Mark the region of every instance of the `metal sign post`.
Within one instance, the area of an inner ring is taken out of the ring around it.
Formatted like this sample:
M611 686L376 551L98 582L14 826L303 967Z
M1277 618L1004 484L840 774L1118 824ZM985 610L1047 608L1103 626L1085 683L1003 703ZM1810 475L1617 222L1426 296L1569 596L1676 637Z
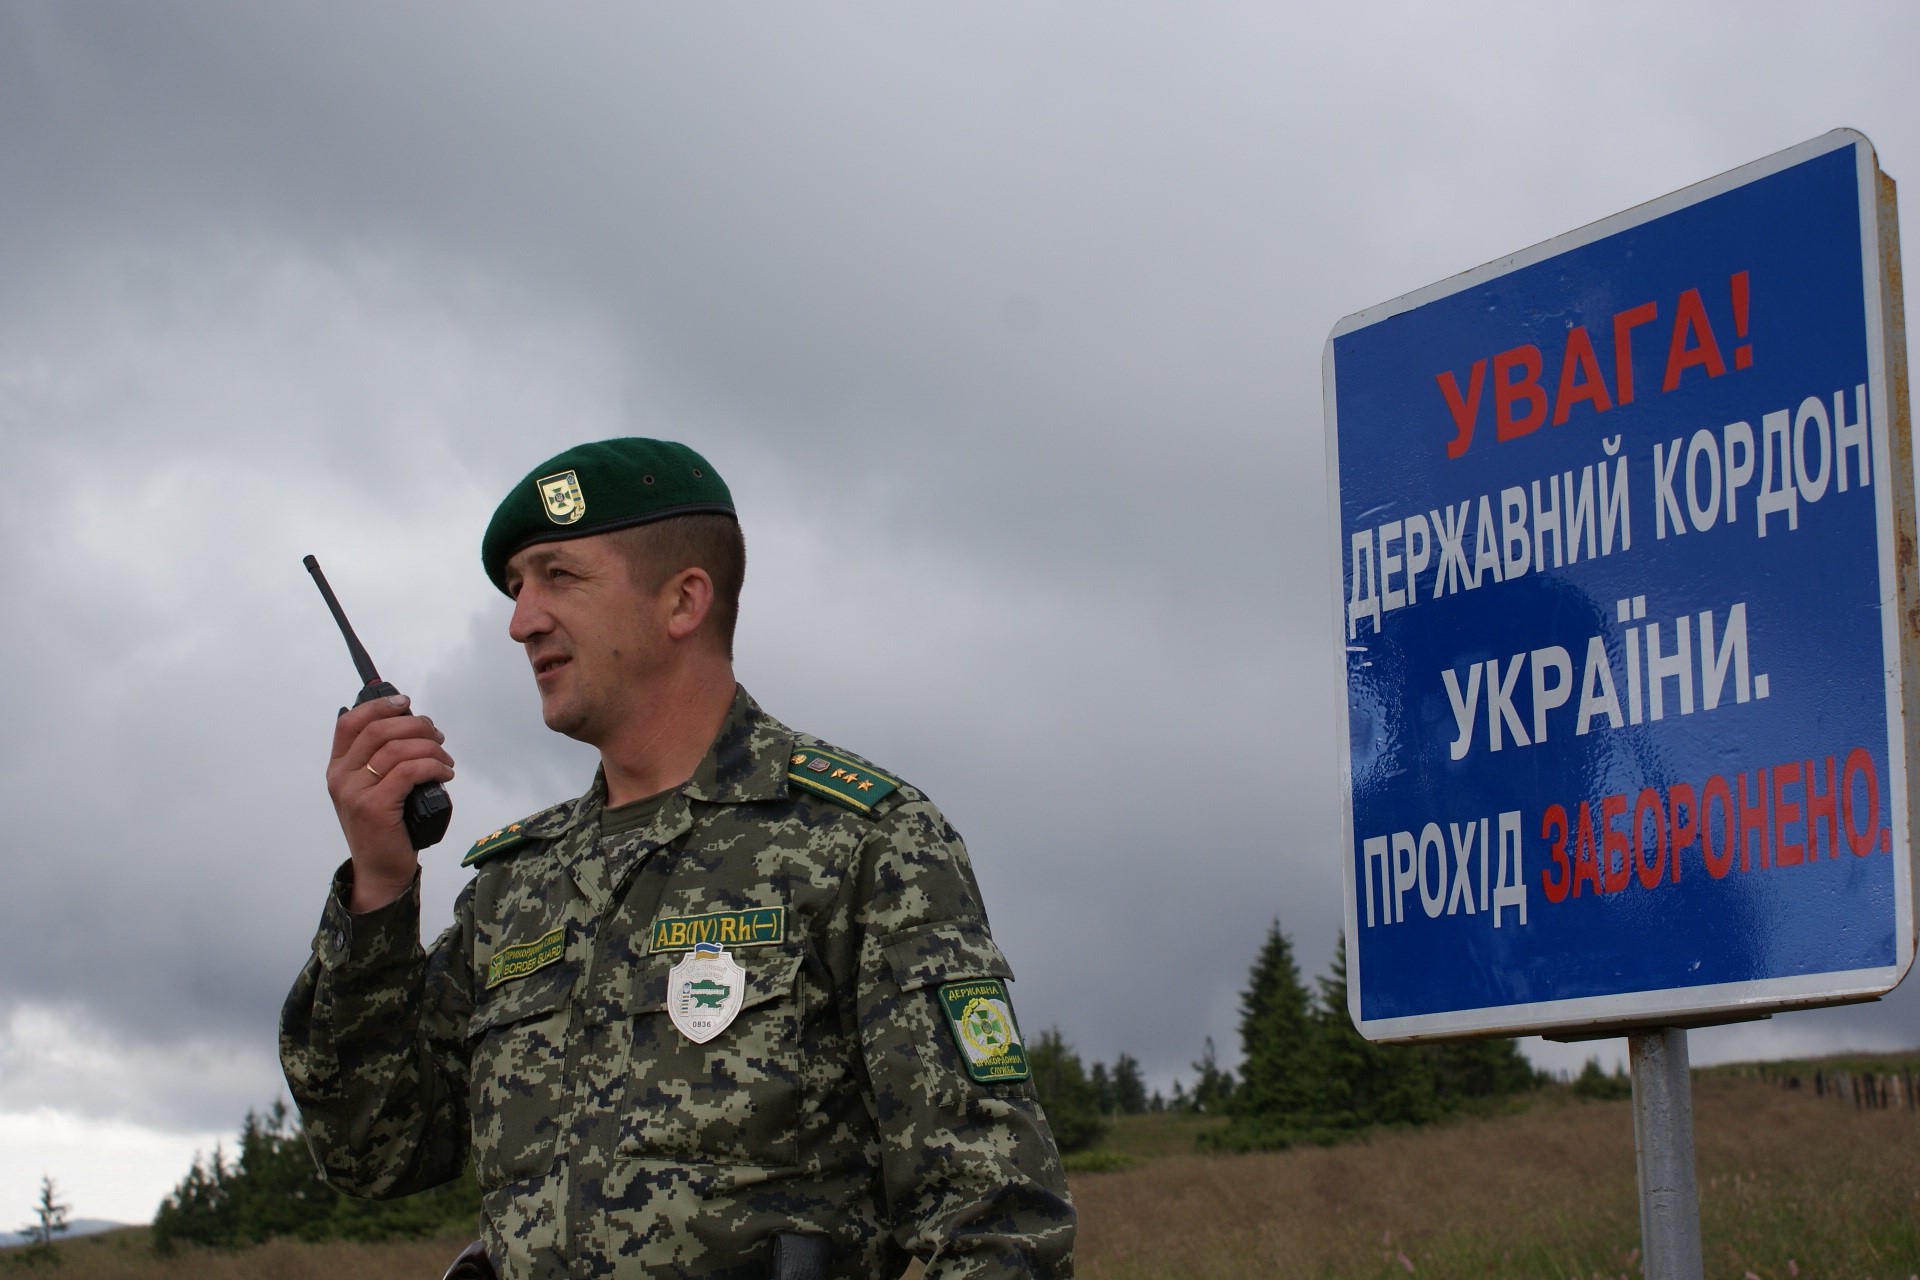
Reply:
M1628 1036L1632 1080L1635 1138L1642 1236L1643 1274L1651 1280L1701 1280L1703 1267L1686 1030L1675 1028L1635 1031Z
M1324 377L1341 662L1345 913L1351 1015L1364 1036L1382 1043L1515 1034L1630 1035L1647 1275L1663 1279L1701 1274L1685 1027L1884 995L1904 977L1915 955L1914 862L1920 799L1909 765L1920 753L1920 595L1894 188L1862 135L1838 131L1342 320L1326 343Z

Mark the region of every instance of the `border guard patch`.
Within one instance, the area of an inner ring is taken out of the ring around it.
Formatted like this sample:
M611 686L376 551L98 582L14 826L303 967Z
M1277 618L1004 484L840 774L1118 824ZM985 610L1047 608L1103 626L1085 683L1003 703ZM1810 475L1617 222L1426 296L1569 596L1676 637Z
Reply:
M1004 982L996 977L943 984L937 994L972 1081L983 1084L1013 1082L1031 1078L1030 1064L1016 1024Z
M565 927L553 930L535 941L509 946L498 950L488 959L486 989L491 990L507 981L522 978L561 959L565 951Z
M496 855L519 844L527 838L523 823L517 822L492 832L476 841L460 863L461 867L471 867L479 865Z
M898 780L841 756L816 749L796 747L790 758L788 777L791 783L836 801L863 814L901 785Z

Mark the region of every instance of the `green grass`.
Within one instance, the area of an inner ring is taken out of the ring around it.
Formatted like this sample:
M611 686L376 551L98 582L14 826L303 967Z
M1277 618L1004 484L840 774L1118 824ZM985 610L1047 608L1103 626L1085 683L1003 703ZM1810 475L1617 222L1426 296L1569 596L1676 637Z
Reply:
M1094 1151L1109 1151L1140 1160L1147 1160L1170 1155L1192 1153L1199 1134L1225 1127L1226 1118L1188 1113L1167 1113L1114 1117L1112 1127Z
M1098 1148L1091 1150L1067 1154L1062 1157L1063 1168L1070 1174L1115 1172L1134 1167L1139 1163L1138 1158L1109 1149Z

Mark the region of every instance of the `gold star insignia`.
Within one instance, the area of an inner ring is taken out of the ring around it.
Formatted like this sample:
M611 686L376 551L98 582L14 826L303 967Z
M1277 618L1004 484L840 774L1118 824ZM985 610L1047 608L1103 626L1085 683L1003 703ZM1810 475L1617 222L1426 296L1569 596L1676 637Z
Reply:
M873 785L873 781L860 781L857 788L863 791L872 789Z
M848 776L847 771L841 768L836 768L831 771L830 777L836 779L843 779Z
M790 763L794 765L803 765L807 759L806 753L797 753L792 756Z

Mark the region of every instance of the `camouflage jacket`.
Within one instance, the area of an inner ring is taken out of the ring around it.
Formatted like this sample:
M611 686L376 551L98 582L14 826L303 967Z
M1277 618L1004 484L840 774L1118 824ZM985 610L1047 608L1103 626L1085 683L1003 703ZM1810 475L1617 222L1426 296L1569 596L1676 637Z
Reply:
M457 1177L470 1152L483 1194L483 1239L504 1280L570 1277L764 1277L776 1231L813 1231L832 1238L832 1276L893 1277L918 1256L930 1277L1070 1276L1074 1216L1059 1161L1014 1031L1003 984L1013 976L990 933L961 839L920 792L770 718L741 690L708 756L644 828L601 839L601 786L484 839L467 858L479 868L456 902L454 923L427 952L419 945L417 888L387 907L355 917L345 907L351 865L338 874L313 949L282 1014L282 1063L316 1157L331 1184L362 1197L401 1196ZM703 941L717 942L746 973L734 1020L703 1045L675 1027L669 972Z

